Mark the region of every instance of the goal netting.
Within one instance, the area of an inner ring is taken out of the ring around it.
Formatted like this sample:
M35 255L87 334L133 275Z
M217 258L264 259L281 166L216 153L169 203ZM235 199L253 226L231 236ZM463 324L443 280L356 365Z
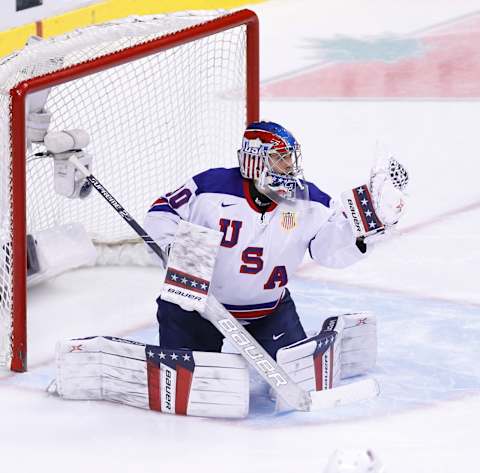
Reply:
M26 370L26 343L27 251L26 236L68 224L81 224L93 241L108 244L135 240L136 235L96 192L84 199L70 199L55 193L53 185L53 160L41 156L45 149L42 144L26 145L25 122L31 97L39 92L50 90L45 107L51 114L50 130L84 129L92 139L87 149L93 160L92 171L134 218L141 222L151 203L161 194L175 189L190 176L209 168L236 165L236 153L246 122L258 118L258 27L255 15L247 9L233 13L182 12L178 14L132 18L77 30L63 36L36 42L0 61L0 364L19 371Z

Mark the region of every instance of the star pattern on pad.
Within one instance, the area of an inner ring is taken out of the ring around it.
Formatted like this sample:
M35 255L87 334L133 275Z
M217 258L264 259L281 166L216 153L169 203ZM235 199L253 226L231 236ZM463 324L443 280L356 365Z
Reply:
M193 353L191 350L187 350L179 349L173 350L153 345L146 345L145 353L148 363L152 363L158 367L161 365L165 365L176 370L180 367L184 368L192 372L195 365Z
M169 267L166 274L165 281L166 284L174 286L201 294L208 295L209 286L210 282L196 276L184 272L171 267Z

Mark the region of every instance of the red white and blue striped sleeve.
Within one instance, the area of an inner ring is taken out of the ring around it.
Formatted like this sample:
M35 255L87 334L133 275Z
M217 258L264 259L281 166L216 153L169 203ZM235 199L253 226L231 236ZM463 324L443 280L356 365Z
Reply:
M191 211L191 205L194 201L196 197L196 184L191 178L185 185L174 191L166 194L155 200L148 211L144 221L144 227L147 232L161 248L165 249L174 241L178 223L180 219L189 220Z
M165 197L160 197L152 204L148 212L164 212L171 213L175 215L179 216L177 212L173 209L169 203L167 198Z

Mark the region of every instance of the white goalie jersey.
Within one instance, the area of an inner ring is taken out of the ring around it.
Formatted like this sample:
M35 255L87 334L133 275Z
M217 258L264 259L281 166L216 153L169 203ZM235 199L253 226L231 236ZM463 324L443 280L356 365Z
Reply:
M182 187L160 198L154 202L145 219L144 226L149 235L163 248L173 243L179 219L219 231L223 234L210 289L215 296L234 316L245 319L262 317L272 312L282 298L289 279L301 263L307 250L320 265L333 268L345 267L365 257L355 244L355 237L345 216L332 210L330 197L308 182L310 201L309 206L289 207L272 203L260 211L253 200L249 188L249 181L242 178L239 168L218 168L206 171L191 178Z

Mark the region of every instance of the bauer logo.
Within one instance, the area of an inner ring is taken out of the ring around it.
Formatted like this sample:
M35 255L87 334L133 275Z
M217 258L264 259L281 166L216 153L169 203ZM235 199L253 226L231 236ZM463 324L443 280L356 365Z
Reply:
M332 387L332 379L330 367L331 361L330 359L332 355L331 350L332 352L332 348L331 348L325 352L322 358L323 364L323 374L322 372L323 379L322 381L323 385L323 389L331 389Z
M162 388L161 393L161 411L167 413L175 413L175 403L176 381L176 371L165 365L161 363L161 384Z
M347 202L351 213L352 219L358 232L360 233L362 232L362 228L360 222L358 218L358 214L356 210L355 206L352 200L353 199L348 199Z
M185 298L193 300L200 301L202 300L202 297L190 294L187 293L178 289L168 288L168 292L173 294L178 295Z
M171 395L172 387L172 379L171 372L170 370L166 370L165 383L165 397L166 401L165 405L167 410L171 412L172 409L171 404L172 399Z
M250 359L267 378L276 386L287 384L287 381L278 370L278 366L274 363L273 365L266 357L260 346L256 347L252 341L248 337L247 332L243 332L242 327L236 324L238 323L230 319L218 319L218 324L221 329L220 331L241 351L248 360Z

